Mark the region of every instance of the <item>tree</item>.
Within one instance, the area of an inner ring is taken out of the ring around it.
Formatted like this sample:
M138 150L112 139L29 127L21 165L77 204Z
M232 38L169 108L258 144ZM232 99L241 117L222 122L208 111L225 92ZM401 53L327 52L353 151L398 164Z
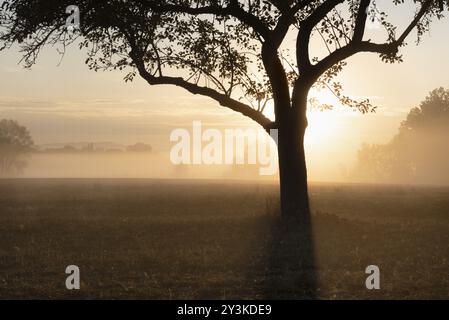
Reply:
M393 163L395 162L392 158L394 157L394 153L388 145L368 144L363 144L359 150L357 156L357 163L354 171L352 174L357 179L368 182L388 182L392 179Z
M436 89L435 89L421 102L420 106L411 109L405 121L402 122L400 128L400 134L404 135L417 134L421 131L431 129L439 129L447 131L449 130L449 91L441 87Z
M66 28L66 8L74 2L70 0L5 0L0 20L3 29L0 39L5 49L16 43L20 44L25 65L29 67L34 64L40 51L46 44L60 45L62 54L68 45L80 38L80 47L88 50L87 63L92 70L130 69L124 80L131 81L138 74L151 85L176 85L192 93L208 97L229 108L250 118L267 130L278 129L278 147L280 170L281 205L283 216L307 218L309 211L306 164L303 139L307 126L306 112L309 92L312 86L329 87L343 103L364 112L375 110L368 100L356 101L343 94L341 85L335 78L345 65L345 60L357 53L365 52L378 53L383 61L392 63L403 61L399 51L413 30L417 30L418 42L428 29L432 18L443 18L443 11L448 5L448 0L409 0L416 8L415 15L402 31L389 21L387 13L379 9L375 0L138 0L77 0L81 18L80 31L74 32ZM370 19L377 19L385 30L385 38L380 42L366 39L365 28ZM309 49L311 41L316 38L322 40L329 53L322 58L312 56ZM292 58L282 46L290 36L296 39L295 53ZM274 107L275 119L267 118L265 111L271 100ZM391 5L404 5L404 0L391 0Z
M358 161L355 170L356 178L376 182L414 182L434 184L449 184L449 155L447 151L449 145L447 139L449 135L449 90L439 88L432 91L418 107L412 108L407 117L400 125L399 131L389 143L384 145L363 145L358 154Z
M397 163L396 167L402 168L401 163L409 164L409 170L404 172L414 181L424 183L442 183L447 184L449 180L447 173L449 169L449 157L447 150L449 146L447 138L449 135L449 91L442 88L437 88L431 92L419 106L412 109L409 113L405 121L402 122L398 133L391 143L392 147L395 151L397 155Z
M27 163L25 156L31 151L34 144L32 139L26 127L21 126L17 121L4 119L0 121L0 176L8 176L21 173Z

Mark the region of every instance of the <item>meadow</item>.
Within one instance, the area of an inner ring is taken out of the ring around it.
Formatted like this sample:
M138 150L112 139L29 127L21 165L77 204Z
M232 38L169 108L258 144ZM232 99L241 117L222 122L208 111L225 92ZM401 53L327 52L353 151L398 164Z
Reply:
M449 187L437 187L325 184L312 184L310 192L313 212L310 232L299 232L279 221L278 188L273 184L206 181L83 179L22 179L0 181L0 299L54 299L315 299L449 299ZM65 267L76 264L81 269L81 290L68 291L65 287ZM365 268L369 265L378 265L381 273L381 290L367 290L365 286Z

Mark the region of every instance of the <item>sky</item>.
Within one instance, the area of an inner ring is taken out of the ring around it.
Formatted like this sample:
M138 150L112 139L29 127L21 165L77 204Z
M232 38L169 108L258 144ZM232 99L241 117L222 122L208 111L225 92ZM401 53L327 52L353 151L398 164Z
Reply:
M248 119L222 107L207 98L191 95L182 89L170 86L152 87L138 77L131 84L123 81L124 72L92 72L84 65L85 55L73 46L59 64L59 55L51 48L44 50L37 64L30 70L23 69L19 63L20 54L16 48L0 53L0 118L13 118L29 128L36 144L79 142L103 142L108 141L126 144L144 142L152 145L155 150L166 153L170 146L170 132L177 128L192 128L192 121L202 121L204 126L221 128L234 127L250 127L255 125ZM414 44L415 33L409 38L407 47L403 48L404 63L391 65L382 63L377 55L360 54L349 59L348 66L340 76L347 95L363 99L367 97L380 107L375 114L363 115L343 107L324 112L313 111L309 113L309 126L306 138L308 165L313 180L335 180L341 172L355 161L358 148L363 143L387 143L395 134L399 125L411 108L417 106L431 90L440 86L449 88L449 43L448 39L449 21L445 20L434 22L430 33L425 35L419 47ZM402 10L391 15L399 22L402 27L413 11ZM336 102L329 92L312 92L323 102ZM377 30L369 30L375 38Z

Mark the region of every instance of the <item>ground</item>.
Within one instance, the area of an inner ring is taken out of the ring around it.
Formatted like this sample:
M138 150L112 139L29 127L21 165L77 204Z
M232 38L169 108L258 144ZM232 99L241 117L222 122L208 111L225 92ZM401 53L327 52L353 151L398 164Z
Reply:
M335 299L406 299L449 298L449 188L433 187L311 184L311 197L313 214L310 232L297 233L294 227L282 225L278 218L277 186L268 184L141 180L1 180L0 185L0 298L56 298L219 299L312 298ZM73 264L79 266L81 273L81 291L70 291L65 288L65 267ZM367 265L379 265L381 290L367 290L365 285Z

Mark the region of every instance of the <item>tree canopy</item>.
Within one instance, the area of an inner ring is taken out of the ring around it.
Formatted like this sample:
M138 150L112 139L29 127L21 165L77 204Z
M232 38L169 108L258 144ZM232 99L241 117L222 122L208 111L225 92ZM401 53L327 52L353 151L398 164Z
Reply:
M403 134L409 134L412 132L416 132L420 130L433 129L442 129L449 132L449 90L440 87L432 91L420 105L412 109L409 113L406 120L401 123L401 127L400 129Z
M18 42L24 56L23 61L28 68L34 64L42 47L48 44L57 46L62 55L67 45L79 40L78 45L89 53L86 62L92 70L127 69L126 81L130 81L139 73L150 85L169 84L179 86L193 93L210 97L223 105L249 117L268 129L277 124L266 117L265 109L269 101L273 99L277 122L282 112L298 103L296 92L314 85L327 87L345 104L365 112L375 109L368 100L356 101L344 95L341 84L334 79L345 65L345 59L359 52L377 53L385 62L397 62L402 60L400 49L411 32L416 28L418 42L428 29L433 18L443 18L443 9L449 4L448 0L392 0L383 2L398 6L412 3L416 9L415 15L401 31L376 1L364 0L140 0L77 0L81 18L80 30L72 34L66 26L66 8L74 3L70 0L4 0L0 17L1 26L0 41L5 49ZM378 42L365 38L366 23L376 18L384 30L384 39ZM311 38L321 38L328 54L321 57L310 52ZM281 46L290 33L296 39L296 47L293 53Z

